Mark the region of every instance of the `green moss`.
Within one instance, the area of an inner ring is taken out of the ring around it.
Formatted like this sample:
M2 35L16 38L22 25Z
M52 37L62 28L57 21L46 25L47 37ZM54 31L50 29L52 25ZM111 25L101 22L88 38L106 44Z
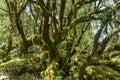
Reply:
M24 75L24 77L23 78L28 75L32 75L33 75L33 76L30 77L32 77L35 76L34 77L40 76L40 73L42 68L40 67L42 67L40 62L39 57L34 57L32 58L31 56L30 58L18 59L20 58L13 59L5 63L0 64L0 73L1 71L3 76L4 75L10 76L11 79L17 78L17 79ZM29 78L30 76L28 76Z
M0 64L0 68L11 65L12 64L14 64L15 65L20 63L21 62L25 61L25 59L21 59L18 58L14 59L13 59L5 63Z

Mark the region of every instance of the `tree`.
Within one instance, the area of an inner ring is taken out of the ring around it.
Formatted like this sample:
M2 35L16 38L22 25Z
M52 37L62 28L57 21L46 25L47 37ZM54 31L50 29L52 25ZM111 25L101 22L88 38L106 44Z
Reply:
M8 33L6 37L5 36L5 41L1 39L1 57L2 61L0 66L2 71L12 79L16 77L22 79L31 77L30 74L33 74L32 78L33 80L38 78L47 80L51 79L52 80L61 80L65 79L72 80L76 79L81 80L86 79L120 79L119 55L120 49L120 42L119 36L120 28L119 23L120 25L119 16L120 2L116 0L111 0L111 2L108 0L59 0L61 1L53 0L4 0L6 1L1 1L4 6L1 6L1 13L0 17L3 18L3 21L6 21L6 25L2 22L0 25L2 30L6 28L5 32L2 32L1 36L3 37ZM3 43L7 43L4 46ZM8 19L9 16L9 21Z

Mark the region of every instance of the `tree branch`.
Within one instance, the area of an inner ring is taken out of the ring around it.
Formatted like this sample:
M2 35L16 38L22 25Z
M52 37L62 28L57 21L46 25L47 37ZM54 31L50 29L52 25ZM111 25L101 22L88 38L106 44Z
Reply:
M112 33L107 34L109 35L105 37L105 40L104 38L99 46L98 51L97 49L97 54L101 55L104 51L108 43L112 37L113 36L118 33L120 32L120 28L115 28L110 32Z

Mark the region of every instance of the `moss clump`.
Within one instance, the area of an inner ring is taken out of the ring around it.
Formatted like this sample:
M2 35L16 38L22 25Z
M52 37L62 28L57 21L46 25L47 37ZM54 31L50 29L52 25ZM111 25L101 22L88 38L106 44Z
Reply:
M0 73L1 71L2 75L6 75L10 77L9 78L13 80L14 79L22 79L26 78L26 79L30 78L31 79L36 77L36 79L39 75L40 76L41 67L40 62L40 58L36 56L35 58L35 56L32 58L19 59L17 58L18 59L13 59L5 63L0 64Z

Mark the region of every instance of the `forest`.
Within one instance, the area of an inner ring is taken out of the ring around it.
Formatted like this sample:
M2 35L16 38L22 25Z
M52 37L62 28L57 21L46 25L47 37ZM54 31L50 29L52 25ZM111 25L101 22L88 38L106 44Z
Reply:
M0 80L120 80L120 0L0 0L0 58Z

